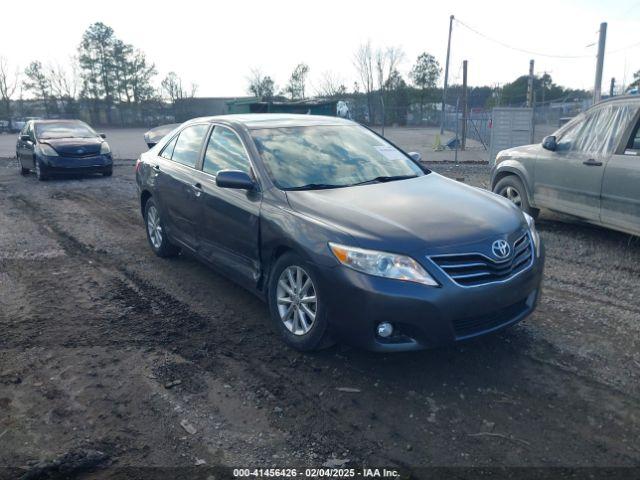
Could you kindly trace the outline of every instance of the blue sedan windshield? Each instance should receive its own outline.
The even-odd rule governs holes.
[[[423,170],[402,152],[365,128],[357,125],[331,125],[256,129],[250,132],[266,167],[274,183],[281,189],[330,188],[342,187],[371,182],[392,180],[419,176],[424,174]]]
[[[35,125],[36,134],[37,138],[42,139],[78,138],[91,138],[97,136],[96,132],[92,130],[89,126],[83,123],[60,122],[58,123],[44,123]]]

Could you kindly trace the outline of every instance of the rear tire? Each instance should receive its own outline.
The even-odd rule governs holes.
[[[30,173],[30,169],[26,168],[24,168],[21,161],[17,155],[16,156],[18,163],[18,167],[20,174],[24,176],[29,174]]]
[[[325,305],[323,305],[323,296],[319,290],[317,277],[308,264],[300,257],[293,253],[285,253],[274,264],[269,282],[268,301],[271,316],[276,329],[286,344],[295,349],[302,351],[313,351],[330,347],[333,343],[328,333],[328,320]]]
[[[174,257],[179,253],[179,249],[170,242],[166,234],[166,230],[158,208],[151,197],[145,205],[144,217],[148,242],[155,254],[162,258]]]
[[[508,199],[522,210],[535,219],[539,214],[539,209],[532,207],[530,203],[526,189],[520,179],[515,175],[508,175],[497,182],[493,190],[493,192]]]

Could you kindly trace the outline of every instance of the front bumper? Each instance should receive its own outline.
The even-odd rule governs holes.
[[[107,172],[113,168],[113,160],[111,154],[101,154],[84,157],[68,157],[60,156],[54,157],[40,156],[41,166],[47,174],[74,174],[97,173],[102,173]]]
[[[435,287],[366,275],[342,266],[332,267],[316,267],[320,277],[321,294],[328,300],[322,303],[327,310],[331,332],[338,339],[347,343],[370,350],[384,352],[417,350],[445,345],[487,334],[512,325],[524,319],[534,311],[539,297],[544,265],[544,249],[540,256],[536,257],[531,267],[505,282],[482,285],[469,288],[460,286],[444,276],[437,278],[443,286]],[[394,324],[394,335],[387,339],[376,336],[376,326],[384,321]]]

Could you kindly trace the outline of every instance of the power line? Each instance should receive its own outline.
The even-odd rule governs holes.
[[[468,25],[456,18],[453,20],[458,24],[466,28],[472,32],[488,40],[498,44],[506,48],[528,54],[538,56],[551,58],[568,59],[591,58],[596,56],[592,54],[576,55],[563,55],[549,54],[516,47],[502,41],[489,36]],[[607,50],[605,54],[613,54],[618,53],[640,46],[640,41],[626,46],[611,50]],[[595,46],[597,42],[587,45],[587,47],[591,46]]]
[[[488,40],[510,49],[524,53],[544,57],[566,59],[587,58],[591,58],[595,55],[559,55],[543,53],[521,48],[510,45],[502,41],[489,36],[483,33],[468,25],[456,18],[454,21],[474,33]]]

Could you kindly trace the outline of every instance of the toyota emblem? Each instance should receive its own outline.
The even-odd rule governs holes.
[[[511,249],[509,244],[506,240],[500,239],[493,242],[492,247],[492,252],[496,258],[501,259],[505,259],[511,254]]]

